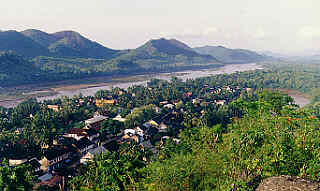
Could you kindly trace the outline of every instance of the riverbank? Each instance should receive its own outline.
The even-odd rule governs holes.
[[[287,94],[295,100],[295,103],[301,107],[305,107],[304,106],[309,104],[310,102],[311,104],[312,97],[311,95],[300,92],[296,90],[288,89],[279,89],[280,92],[285,93]]]
[[[16,87],[10,90],[6,90],[10,94],[0,94],[0,106],[7,107],[14,107],[24,99],[29,98],[36,98],[40,101],[58,98],[62,96],[66,96],[71,97],[75,95],[81,94],[85,96],[92,96],[98,91],[102,89],[109,89],[112,87],[118,87],[126,89],[127,88],[134,85],[145,85],[149,80],[154,78],[159,79],[166,80],[170,80],[173,75],[182,79],[182,80],[199,78],[213,75],[224,74],[228,74],[236,72],[248,71],[251,70],[262,69],[261,66],[254,63],[248,64],[240,64],[228,65],[221,67],[217,68],[217,67],[208,69],[188,70],[166,73],[140,74],[142,75],[125,76],[113,78],[107,77],[101,77],[77,80],[78,81],[64,81],[63,83],[47,84],[43,84],[36,87],[32,86],[28,86]]]

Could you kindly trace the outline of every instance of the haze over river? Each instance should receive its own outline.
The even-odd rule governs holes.
[[[112,84],[92,87],[84,88],[79,87],[78,89],[74,88],[70,90],[65,90],[62,88],[56,91],[56,95],[52,96],[37,97],[38,101],[40,101],[58,98],[65,96],[71,97],[75,95],[81,94],[85,96],[93,96],[98,90],[105,89],[109,89],[112,87],[118,87],[126,89],[127,88],[134,85],[146,85],[148,81],[152,78],[167,80],[171,80],[171,76],[176,76],[184,80],[188,79],[192,79],[214,75],[223,74],[230,74],[236,72],[247,71],[251,70],[262,69],[262,67],[254,63],[248,64],[241,64],[227,65],[223,67],[211,69],[201,70],[188,70],[179,72],[167,73],[162,73],[154,75],[140,75],[141,79],[145,79],[141,81],[113,83]],[[0,102],[0,105],[6,107],[14,107],[18,104],[24,100],[12,100]],[[296,101],[298,105],[302,106],[310,102],[309,100],[297,95],[291,95]]]

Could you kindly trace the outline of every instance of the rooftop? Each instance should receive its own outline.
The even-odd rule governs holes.
[[[91,148],[88,152],[93,155],[96,155],[101,153],[106,152],[106,150],[103,146],[99,146],[99,147],[92,149]]]
[[[78,141],[74,143],[76,144],[74,144],[77,149],[81,150],[91,145],[93,145],[93,144],[89,139],[85,138],[82,138]]]
[[[69,147],[63,146],[53,146],[55,147],[51,147],[44,152],[44,156],[49,160],[52,160],[58,157],[68,153],[72,151],[73,150]]]
[[[96,116],[90,119],[85,120],[86,125],[87,124],[90,124],[102,121],[106,119],[107,119],[107,117],[102,115],[98,115],[100,116]]]
[[[91,136],[99,134],[99,133],[100,132],[95,129],[89,128],[91,129],[86,129],[85,132],[90,138]]]

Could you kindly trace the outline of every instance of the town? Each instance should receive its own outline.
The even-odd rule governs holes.
[[[98,91],[94,97],[83,97],[82,95],[54,100],[49,100],[39,103],[34,100],[29,100],[21,104],[15,109],[2,109],[0,125],[8,130],[1,132],[1,160],[7,160],[10,166],[26,165],[30,167],[32,172],[37,178],[37,186],[55,187],[62,184],[65,180],[77,175],[77,168],[91,161],[94,157],[106,152],[117,152],[121,144],[136,144],[141,148],[148,149],[153,155],[157,154],[166,140],[170,139],[176,144],[180,144],[178,135],[184,128],[203,125],[212,126],[216,124],[227,124],[234,111],[229,105],[233,100],[252,93],[252,88],[240,82],[225,85],[223,78],[215,81],[213,85],[207,83],[209,79],[182,81],[174,76],[170,82],[154,79],[150,81],[146,87],[142,86],[129,87],[127,90],[118,88]],[[20,118],[27,121],[22,124],[14,124],[14,116],[19,109],[23,110]],[[146,163],[150,160],[144,158]]]

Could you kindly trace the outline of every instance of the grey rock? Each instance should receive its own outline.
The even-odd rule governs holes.
[[[262,182],[255,191],[320,191],[320,183],[318,182],[313,181],[297,177],[287,176],[281,176],[277,177],[271,177],[264,180]]]

